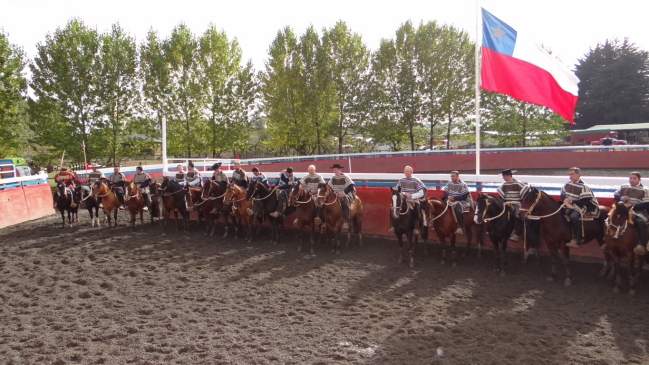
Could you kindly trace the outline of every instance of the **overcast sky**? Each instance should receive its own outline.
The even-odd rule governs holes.
[[[217,1],[81,0],[0,0],[0,25],[9,36],[10,43],[22,46],[30,58],[34,56],[37,42],[44,42],[45,35],[65,25],[72,17],[77,17],[100,32],[109,31],[111,24],[118,22],[141,43],[149,29],[157,30],[160,38],[166,38],[174,27],[183,21],[196,35],[200,35],[210,23],[225,31],[229,38],[237,38],[242,48],[244,59],[251,59],[257,69],[263,68],[269,45],[280,29],[288,25],[298,34],[302,34],[311,23],[318,29],[333,26],[337,20],[344,20],[352,31],[359,33],[368,47],[376,51],[382,38],[392,38],[400,24],[408,20],[416,24],[432,20],[464,29],[475,39],[476,27],[476,2],[472,0],[383,1],[333,0],[317,2],[305,0],[300,1],[262,0]],[[478,3],[514,28],[530,34],[534,40],[545,45],[568,66],[572,69],[580,57],[607,39],[627,37],[643,50],[649,50],[649,0],[590,1],[570,0],[523,1],[503,0],[485,0]]]

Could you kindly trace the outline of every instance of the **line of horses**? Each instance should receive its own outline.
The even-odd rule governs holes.
[[[309,234],[310,252],[314,254],[315,234],[319,233],[319,243],[325,235],[335,253],[340,253],[343,212],[340,200],[327,184],[320,184],[316,195],[311,195],[299,182],[286,192],[288,202],[282,216],[273,216],[279,205],[279,191],[252,179],[246,189],[231,183],[206,180],[201,187],[186,188],[166,177],[150,186],[151,205],[148,209],[152,225],[158,217],[158,224],[166,230],[172,211],[175,218],[176,231],[180,230],[179,221],[183,222],[182,232],[190,232],[189,206],[198,211],[197,227],[204,218],[206,222],[205,235],[214,236],[217,223],[222,220],[225,240],[234,229],[234,239],[241,235],[248,242],[252,241],[254,227],[258,236],[264,219],[268,222],[271,230],[271,244],[279,243],[284,223],[284,216],[296,215],[294,223],[298,228],[298,251],[302,251],[305,234]],[[441,263],[445,264],[448,257],[446,238],[450,241],[451,266],[457,266],[456,232],[458,224],[450,202],[435,198],[420,199],[422,218],[417,228],[414,206],[397,187],[391,189],[390,217],[399,246],[399,264],[406,258],[410,267],[414,267],[418,238],[423,239],[424,254],[428,255],[429,228],[434,230],[442,247]],[[565,270],[565,286],[571,285],[568,242],[572,239],[571,226],[562,212],[562,204],[544,192],[532,187],[522,200],[520,209],[524,233],[523,262],[533,253],[538,258],[538,248],[542,238],[546,242],[551,258],[551,272],[547,280],[555,280],[557,276],[557,263],[560,258]],[[620,265],[622,258],[629,260],[630,294],[635,295],[635,288],[645,257],[632,252],[638,240],[627,206],[618,203],[612,208],[600,206],[600,215],[583,221],[584,242],[596,241],[601,247],[606,242],[604,265],[600,274],[615,279],[614,290],[618,291],[622,283]],[[478,193],[475,206],[464,210],[466,243],[460,255],[466,256],[475,234],[477,242],[477,256],[481,257],[485,232],[492,242],[494,254],[494,270],[504,277],[507,273],[507,243],[515,224],[506,203],[496,196]],[[76,193],[76,198],[89,213],[92,226],[99,226],[99,197],[110,228],[117,227],[120,201],[113,188],[103,179],[92,186],[69,191],[62,183],[57,184],[56,203],[65,227],[66,223],[64,212],[68,213],[67,225],[74,221],[79,208],[71,208],[72,195]],[[136,217],[139,213],[141,225],[144,225],[144,200],[141,192],[132,181],[125,181],[123,204],[131,216],[131,229],[135,229]],[[357,197],[350,205],[351,219],[347,235],[346,246],[350,244],[352,234],[358,235],[359,246],[363,243],[362,230],[363,202]],[[322,224],[317,226],[318,206],[322,212]],[[415,229],[422,231],[419,237],[413,234]]]

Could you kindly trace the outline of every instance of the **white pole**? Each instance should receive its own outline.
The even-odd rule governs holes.
[[[480,52],[482,37],[481,26],[482,28],[481,9],[476,0],[476,30],[475,53],[475,94],[476,116],[476,157],[476,178],[479,177],[481,168],[480,163],[480,143],[481,145],[480,136],[480,68]]]
[[[168,171],[167,157],[166,144],[166,118],[162,116],[161,121],[161,130],[162,148],[161,146],[162,152],[163,177],[164,175],[165,177]]]
[[[351,158],[349,155],[348,157],[349,173],[353,173],[352,172]]]

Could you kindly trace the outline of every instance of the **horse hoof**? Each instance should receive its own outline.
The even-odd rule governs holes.
[[[445,260],[443,260],[439,263],[442,265],[445,265]]]
[[[456,261],[455,263],[454,261],[452,264],[452,267],[456,267],[457,265]]]
[[[619,288],[618,286],[614,286],[613,291],[615,293],[619,293]]]
[[[310,252],[311,254],[315,254],[315,250],[313,249],[311,249]]]
[[[414,268],[415,267],[414,262],[411,261],[409,265],[410,268]]]
[[[570,286],[571,284],[571,280],[570,278],[566,278],[564,284],[564,286]]]
[[[477,257],[480,259],[482,259],[482,255],[479,251]]]
[[[547,277],[546,281],[551,282],[555,281],[554,280],[554,278],[552,277]]]
[[[637,296],[636,295],[636,291],[633,289],[632,288],[629,292],[629,295],[633,297]]]
[[[506,271],[501,271],[500,274],[501,277],[506,277],[507,275]]]

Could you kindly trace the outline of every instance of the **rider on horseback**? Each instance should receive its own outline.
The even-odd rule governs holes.
[[[647,236],[647,225],[648,215],[646,209],[649,208],[649,188],[643,186],[641,182],[641,174],[636,171],[630,173],[629,178],[629,184],[622,185],[614,194],[615,201],[621,201],[634,207],[631,211],[634,226],[635,226],[639,242],[634,249],[634,253],[638,255],[642,255],[646,254]],[[603,249],[607,248],[604,245]]]
[[[74,208],[76,207],[76,199],[75,194],[72,194],[73,191],[75,191],[75,186],[74,182],[77,178],[74,172],[68,171],[68,167],[61,167],[59,172],[53,177],[55,181],[64,183],[67,189],[69,189],[72,196],[72,203],[71,207]],[[56,195],[57,194],[53,193],[53,208],[56,209]]]
[[[246,172],[241,168],[240,160],[234,160],[233,163],[234,170],[232,174],[232,183],[239,186],[245,190],[248,186],[248,180]],[[234,201],[233,204],[234,207],[231,215],[235,215],[235,212],[238,206],[237,201]]]
[[[124,202],[123,191],[125,179],[125,175],[120,172],[120,166],[115,164],[113,174],[110,175],[108,179],[109,185],[111,186],[121,205],[119,209],[124,209]]]
[[[93,185],[98,181],[102,180],[106,178],[103,172],[97,169],[101,166],[96,163],[92,163],[90,166],[92,170],[91,172],[87,174],[87,186],[83,186],[80,188],[87,191],[90,193]],[[97,200],[99,207],[103,207],[101,203],[101,197],[98,197]]]
[[[211,178],[211,181],[215,182],[222,186],[222,189],[226,187],[228,182],[228,178],[226,174],[220,169],[221,164],[222,165],[221,161],[213,164],[210,170],[214,170],[214,172]],[[218,207],[215,203],[215,205],[213,209],[210,213],[211,214],[218,214]]]
[[[331,168],[333,169],[334,175],[328,182],[328,186],[335,192],[341,204],[343,212],[343,218],[344,222],[341,229],[349,229],[349,223],[351,219],[351,213],[349,204],[354,201],[356,193],[354,183],[350,177],[342,173],[340,169],[344,168],[339,164],[334,164]]]
[[[401,178],[397,183],[397,187],[401,187],[402,192],[410,202],[414,203],[415,219],[415,229],[413,230],[413,234],[416,238],[420,235],[418,230],[420,219],[420,206],[419,199],[425,197],[427,189],[424,183],[419,179],[413,176],[412,175],[414,171],[412,167],[406,166],[404,170],[405,177]],[[390,233],[394,233],[394,229],[391,218],[391,226],[389,230]]]
[[[178,183],[183,186],[187,192],[185,194],[186,200],[185,198],[186,207],[188,211],[193,211],[193,204],[191,201],[191,196],[188,192],[191,187],[195,187],[199,186],[202,180],[201,179],[200,173],[195,167],[193,162],[189,160],[188,165],[188,170],[185,174],[184,179],[185,180]]]
[[[150,191],[149,187],[152,179],[148,173],[144,173],[142,166],[136,166],[136,173],[133,179],[133,183],[140,189],[145,206],[142,210],[147,210],[151,203],[150,198]]]
[[[464,227],[465,229],[463,211],[464,209],[473,207],[473,201],[467,185],[460,179],[458,171],[451,171],[451,179],[444,188],[444,198],[448,199],[448,201],[452,203],[453,208],[456,218],[458,227],[456,233],[457,234],[464,234]]]
[[[252,170],[253,175],[250,180],[255,180],[259,183],[263,184],[267,187],[269,187],[269,185],[267,177],[262,173],[260,171],[257,167],[253,167]],[[259,200],[254,200],[253,203],[253,212],[257,212],[261,203]]]
[[[565,247],[578,248],[583,242],[582,232],[580,222],[583,214],[589,211],[596,214],[598,213],[598,203],[590,187],[583,182],[580,178],[580,169],[572,166],[569,170],[570,181],[562,187],[560,198],[566,205],[573,205],[577,208],[569,208],[569,217],[573,230],[573,239],[569,242]]]
[[[316,173],[316,168],[313,164],[308,167],[308,175],[305,175],[300,181],[301,185],[305,186],[305,190],[313,196],[317,194],[318,185],[321,183],[325,183],[324,179],[320,175]],[[323,205],[317,206],[317,215],[314,220],[314,224],[318,227],[321,223],[322,212],[323,210]]]
[[[176,182],[177,182],[182,185],[184,184],[185,176],[186,173],[185,172],[183,166],[179,164],[177,167],[177,171],[175,177]]]
[[[523,222],[521,220],[519,215],[520,203],[523,197],[527,192],[529,188],[527,184],[520,182],[513,178],[513,174],[516,170],[512,171],[511,169],[505,169],[501,171],[502,176],[505,181],[498,187],[498,192],[500,196],[505,202],[509,202],[510,208],[514,222],[515,229],[510,236],[509,239],[513,241],[518,241],[519,237],[518,235],[522,233]]]
[[[282,171],[280,174],[277,185],[275,185],[274,189],[279,190],[278,199],[278,210],[270,214],[271,216],[276,217],[282,216],[286,207],[287,193],[296,183],[296,179],[293,173],[292,167],[288,167],[287,169]]]

